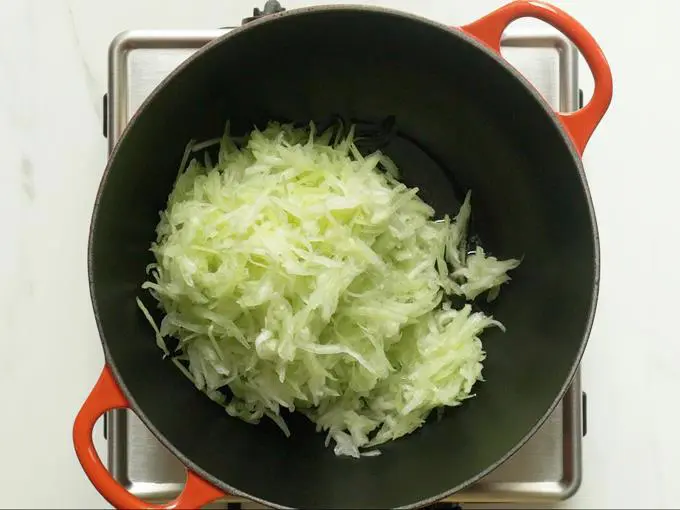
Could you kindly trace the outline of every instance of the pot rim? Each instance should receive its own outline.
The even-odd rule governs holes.
[[[540,418],[519,441],[494,463],[456,486],[433,496],[396,508],[405,509],[417,508],[443,499],[480,480],[513,456],[542,426],[562,400],[573,380],[580,365],[592,329],[598,301],[600,274],[600,242],[594,207],[581,157],[574,142],[556,113],[536,88],[513,66],[493,50],[460,27],[452,26],[412,13],[392,8],[377,6],[346,4],[333,4],[302,7],[262,16],[221,35],[197,50],[169,73],[145,99],[126,124],[108,157],[95,198],[89,229],[88,244],[88,275],[90,295],[96,323],[106,360],[120,389],[130,404],[130,408],[159,441],[186,467],[220,489],[230,494],[246,498],[273,508],[286,509],[290,508],[242,491],[217,478],[181,453],[156,427],[139,406],[120,375],[109,351],[95,296],[93,272],[93,235],[102,195],[119,149],[138,120],[162,89],[179,74],[183,73],[194,61],[230,39],[264,24],[275,22],[279,18],[301,16],[323,12],[337,12],[374,13],[410,19],[460,38],[492,58],[512,76],[523,84],[525,88],[541,106],[562,137],[572,157],[582,188],[589,215],[594,247],[593,266],[593,285],[590,308],[584,324],[584,331],[577,354],[572,362],[568,375],[552,402]]]

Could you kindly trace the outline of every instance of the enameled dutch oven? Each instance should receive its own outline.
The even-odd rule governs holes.
[[[453,494],[493,470],[526,442],[561,400],[578,367],[594,317],[598,289],[599,247],[594,213],[580,156],[612,99],[612,80],[607,61],[592,36],[576,21],[559,9],[539,2],[516,1],[467,26],[452,28],[409,14],[374,7],[320,6],[264,16],[224,35],[192,55],[155,90],[132,119],[111,156],[101,182],[92,218],[89,249],[89,273],[92,302],[107,362],[102,375],[75,420],[74,439],[77,455],[88,477],[107,500],[120,509],[152,507],[126,491],[109,475],[92,445],[92,427],[99,416],[113,408],[130,408],[188,468],[187,486],[177,499],[157,508],[195,508],[231,492],[276,507],[317,508],[380,508],[421,506]],[[455,213],[466,190],[474,190],[474,226],[484,245],[500,257],[523,256],[523,262],[490,310],[508,329],[485,334],[485,383],[476,386],[476,397],[406,437],[381,447],[382,455],[359,459],[337,458],[305,419],[291,421],[292,437],[287,440],[273,424],[250,425],[229,416],[200,392],[157,350],[153,333],[135,303],[143,280],[159,211],[165,207],[187,140],[219,137],[227,118],[236,134],[276,118],[303,122],[333,115],[368,123],[391,117],[397,122],[394,137],[384,149],[402,169],[406,182],[421,187],[421,196],[441,214]],[[585,58],[594,76],[594,93],[588,105],[573,113],[555,113],[531,85],[500,56],[500,39],[507,24],[520,17],[535,17],[550,23],[571,39]]]

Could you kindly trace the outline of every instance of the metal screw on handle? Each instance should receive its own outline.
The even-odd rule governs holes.
[[[260,17],[285,11],[285,9],[278,0],[267,0],[265,3],[264,8],[261,10],[257,7],[253,9],[253,16],[245,18],[241,21],[243,25]]]
[[[277,0],[267,0],[264,7],[263,14],[272,14],[277,12],[281,12],[285,10]]]
[[[432,504],[425,507],[424,506],[424,510],[463,510],[461,506],[457,503],[441,502],[437,502]]]

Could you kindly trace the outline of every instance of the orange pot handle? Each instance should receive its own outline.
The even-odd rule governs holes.
[[[546,22],[559,30],[573,42],[583,55],[593,74],[595,86],[593,95],[589,103],[579,110],[571,113],[556,113],[566,129],[580,154],[582,154],[593,132],[607,110],[611,101],[613,90],[612,77],[609,65],[597,42],[581,24],[559,8],[543,2],[531,0],[516,0],[470,24],[460,27],[463,31],[477,39],[500,55],[501,39],[503,32],[512,21],[525,17],[533,17]]]
[[[164,504],[159,505],[147,503],[133,495],[114,479],[100,459],[95,449],[92,438],[93,428],[99,417],[105,412],[119,408],[131,408],[115,380],[108,365],[105,365],[98,381],[80,410],[75,420],[73,432],[73,438],[76,454],[87,476],[105,499],[116,508],[123,509],[196,509],[225,496],[225,493],[207,482],[191,471],[188,471],[185,487],[177,498]]]

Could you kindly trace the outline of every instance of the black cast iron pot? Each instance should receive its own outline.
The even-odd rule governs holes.
[[[114,506],[125,508],[149,507],[115,482],[98,458],[92,443],[92,427],[103,411],[128,406],[188,468],[188,483],[183,493],[166,507],[198,507],[229,492],[278,507],[321,508],[378,508],[419,506],[443,498],[476,481],[509,457],[534,433],[562,398],[578,366],[593,322],[598,287],[599,251],[595,217],[580,157],[590,136],[611,102],[611,72],[596,42],[582,26],[559,9],[538,2],[514,2],[463,28],[452,28],[407,14],[373,7],[327,6],[294,10],[257,19],[203,47],[165,80],[136,113],[112,154],[101,183],[92,218],[89,257],[91,295],[106,358],[103,374],[76,419],[73,437],[80,462],[93,483]],[[506,325],[507,333],[485,333],[485,383],[476,387],[477,397],[404,438],[382,447],[382,456],[358,459],[337,458],[305,419],[291,422],[292,437],[288,440],[270,423],[253,426],[231,417],[201,393],[168,361],[163,361],[148,324],[136,306],[160,209],[164,208],[187,140],[219,136],[228,117],[235,133],[274,119],[320,120],[335,115],[370,124],[394,118],[396,130],[384,150],[400,165],[408,184],[420,186],[422,197],[441,213],[455,213],[466,190],[474,190],[474,225],[485,246],[500,257],[524,256],[503,296],[488,310]],[[540,18],[560,29],[577,45],[593,72],[596,88],[589,104],[573,114],[556,114],[522,76],[502,59],[499,50],[502,31],[514,19],[526,16]]]

